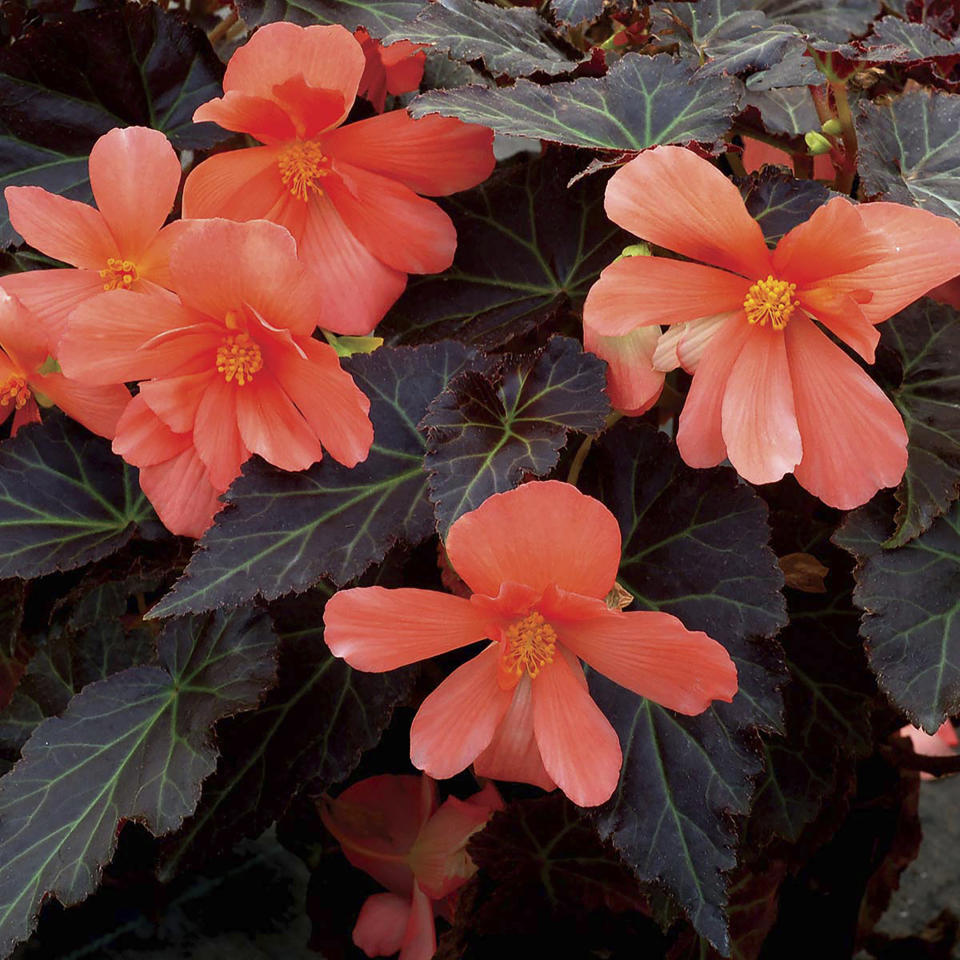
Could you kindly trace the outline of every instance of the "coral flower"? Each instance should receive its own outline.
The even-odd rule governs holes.
[[[20,426],[41,420],[37,399],[46,405],[55,404],[71,417],[101,436],[112,438],[122,413],[130,401],[130,394],[123,385],[93,386],[68,379],[60,373],[53,357],[54,351],[44,328],[17,299],[0,290],[0,422],[4,422],[13,414],[11,435],[15,435]]]
[[[370,875],[391,892],[371,895],[363,905],[353,932],[353,942],[370,957],[400,954],[400,960],[428,960],[436,952],[435,914],[451,919],[458,890],[477,871],[466,851],[467,840],[484,826],[492,813],[502,808],[502,800],[492,783],[464,801],[451,797],[438,807],[435,784],[429,777],[381,775],[358,782],[321,808],[322,820],[339,842],[349,862]]]
[[[125,289],[154,293],[169,285],[168,259],[170,248],[184,227],[180,221],[164,227],[179,188],[181,167],[175,151],[160,131],[139,127],[116,128],[99,138],[89,156],[89,176],[97,208],[58,196],[38,187],[8,186],[4,192],[12,225],[30,245],[51,257],[73,265],[76,269],[36,270],[4,277],[1,284],[46,324],[54,341],[62,334],[67,315],[79,303],[106,290]]]
[[[141,469],[141,485],[171,532],[197,536],[210,524],[219,493],[225,491],[252,452],[285,470],[301,470],[322,458],[321,445],[339,462],[351,467],[366,457],[374,434],[368,417],[369,401],[341,366],[333,348],[312,338],[319,296],[314,280],[297,258],[295,241],[284,228],[265,221],[246,223],[214,220],[191,223],[170,253],[171,284],[181,300],[116,289],[85,302],[71,314],[59,351],[64,372],[93,384],[140,380],[140,391],[119,423],[113,449]]]
[[[340,334],[368,334],[405,287],[407,274],[439,272],[450,265],[457,244],[454,224],[438,206],[417,194],[445,195],[471,187],[485,179],[494,167],[491,130],[436,116],[414,121],[405,111],[396,111],[341,127],[353,103],[367,63],[359,42],[341,26],[300,27],[283,21],[264,26],[230,58],[224,79],[225,96],[200,106],[193,116],[196,121],[212,121],[227,129],[247,133],[265,145],[221,153],[201,163],[186,180],[183,199],[184,217],[224,217],[235,220],[263,218],[285,225],[298,241],[300,255],[322,280],[328,317],[321,325]]]
[[[948,720],[943,723],[934,734],[929,734],[915,726],[908,724],[900,729],[900,735],[910,740],[915,753],[924,756],[950,756],[955,754],[960,742],[952,722]],[[922,771],[921,779],[929,780],[935,778],[930,774]]]
[[[563,482],[533,482],[492,497],[453,523],[445,545],[449,560],[473,593],[469,598],[418,589],[357,588],[338,592],[326,603],[325,639],[333,653],[361,671],[384,671],[484,640],[493,641],[445,680],[422,704],[411,728],[411,758],[415,766],[437,778],[451,777],[473,762],[480,776],[533,783],[549,790],[558,785],[575,803],[586,806],[603,803],[616,787],[622,760],[617,734],[590,696],[580,660],[626,688],[683,714],[699,714],[715,699],[730,701],[737,690],[736,668],[724,648],[702,632],[688,632],[677,618],[660,612],[625,612],[609,608],[604,599],[614,586],[620,559],[621,538],[616,519],[601,503]]]
[[[786,151],[760,141],[750,138],[744,138],[742,161],[747,173],[758,171],[765,165],[783,166],[793,169],[793,157]],[[829,153],[813,157],[813,177],[822,180],[832,180],[835,174],[834,168]]]
[[[426,55],[420,45],[404,40],[384,46],[379,40],[373,40],[364,28],[358,28],[354,33],[354,37],[360,43],[366,59],[365,69],[359,83],[358,93],[369,101],[379,113],[383,112],[387,93],[395,96],[416,90],[422,79]]]
[[[707,161],[680,147],[657,147],[634,158],[611,178],[606,191],[606,212],[615,222],[648,241],[700,262],[640,256],[621,259],[605,269],[587,297],[583,321],[600,337],[620,337],[646,326],[671,325],[660,339],[652,364],[661,370],[683,365],[694,377],[679,422],[677,442],[685,462],[696,467],[714,466],[728,457],[741,476],[753,483],[769,483],[792,471],[802,486],[831,506],[846,509],[865,503],[879,488],[897,484],[905,471],[907,437],[900,414],[865,371],[824,333],[823,328],[872,363],[879,334],[875,326],[951,276],[960,260],[960,226],[928,212],[891,203],[856,204],[834,197],[769,250],[734,185]]]

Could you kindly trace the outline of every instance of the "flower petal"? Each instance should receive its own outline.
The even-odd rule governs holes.
[[[524,676],[515,687],[509,708],[498,726],[490,743],[474,761],[474,769],[477,776],[500,780],[532,784],[548,791],[557,787],[544,768],[534,734],[533,717],[532,683],[528,676]]]
[[[803,458],[794,471],[797,480],[806,489],[829,505],[841,509],[851,509],[868,501],[880,488],[894,486],[902,478],[907,462],[907,434],[900,414],[889,399],[862,368],[835,345],[806,318],[796,318],[788,325],[786,341],[798,423],[803,441]]]
[[[326,134],[322,141],[330,156],[400,182],[417,193],[433,196],[444,196],[473,187],[487,179],[494,169],[493,133],[489,128],[434,114],[414,121],[405,110],[394,110],[382,115],[353,123]]]
[[[327,603],[324,611],[325,641],[334,655],[343,658],[354,668],[370,672],[387,671],[486,639],[489,617],[464,598],[438,592],[412,588],[387,589],[378,586],[338,591]]]
[[[369,957],[391,956],[399,951],[403,943],[411,912],[411,900],[392,893],[381,893],[369,896],[363,904],[352,933],[353,943]]]
[[[109,439],[113,438],[121,415],[131,400],[131,395],[123,383],[102,386],[92,385],[69,379],[56,373],[43,376],[38,375],[28,378],[30,385],[49,399],[68,415],[94,433]]]
[[[273,100],[230,90],[221,98],[210,100],[196,109],[193,116],[194,122],[212,122],[227,130],[246,133],[262,143],[269,144],[281,143],[295,139],[297,135],[296,125],[283,107]],[[337,104],[338,110],[342,105],[342,99]]]
[[[588,293],[584,306],[584,323],[601,336],[623,336],[639,326],[685,322],[741,310],[751,282],[732,273],[709,266],[658,257],[633,256],[621,259],[606,267]]]
[[[700,468],[716,466],[728,456],[722,432],[722,404],[727,382],[739,354],[753,330],[742,314],[728,318],[714,334],[697,367],[678,422],[677,442],[679,453],[689,466]]]
[[[862,306],[848,294],[833,290],[829,283],[805,290],[800,295],[802,308],[829,329],[833,333],[850,346],[869,363],[875,362],[875,352],[880,336],[876,326],[864,316]]]
[[[620,612],[610,611],[602,617],[565,623],[560,633],[561,642],[592,667],[618,684],[665,707],[684,714],[695,715],[703,712],[717,699],[730,703],[738,688],[736,668],[724,647],[704,633],[688,631],[677,618],[665,613],[642,611]]]
[[[31,397],[24,406],[15,411],[11,427],[10,436],[14,437],[21,428],[29,424],[42,422],[38,406],[35,400]]]
[[[422,703],[413,721],[410,734],[412,764],[437,780],[452,777],[470,765],[489,744],[511,701],[512,691],[502,690],[497,681],[497,669],[501,652],[500,644],[494,643],[450,674]]]
[[[747,211],[739,192],[732,182],[710,163],[683,147],[659,146],[641,153],[614,174],[607,186],[605,208],[610,219],[642,239],[695,260],[738,273],[755,280],[770,273],[770,257],[760,227]],[[723,312],[723,307],[706,312]]]
[[[570,662],[569,655],[561,649],[562,654],[539,673],[533,684],[534,729],[537,742],[546,771],[568,798],[580,806],[596,806],[606,801],[612,794],[618,783],[622,757],[618,736],[607,719],[590,697],[579,662]]]
[[[154,237],[161,229],[174,204],[180,183],[181,167],[178,157],[164,134],[158,130],[135,126],[113,129],[98,139],[91,151],[89,161],[90,180],[95,200],[123,258],[138,260]]]
[[[252,453],[258,455],[281,469],[295,471],[305,469],[322,458],[322,450],[316,435],[269,371],[263,370],[243,387],[236,387],[236,421],[243,444]]]
[[[294,351],[271,348],[268,360],[269,366],[285,392],[296,405],[328,453],[340,463],[351,468],[367,458],[373,439],[373,428],[368,415],[370,403],[349,374],[343,369],[333,348],[314,339],[303,339],[298,346],[308,355],[305,360]]]
[[[410,914],[398,960],[431,960],[437,949],[433,904],[417,883],[414,883],[413,896]]]
[[[671,325],[659,338],[652,360],[655,369],[663,371],[672,370],[679,366],[691,374],[695,372],[704,353],[716,333],[725,326],[728,320],[735,319],[742,323],[744,318],[742,312],[738,311],[731,314],[722,314],[687,323]]]
[[[773,482],[790,472],[801,460],[803,449],[796,415],[784,334],[771,328],[755,326],[751,330],[732,366],[723,396],[721,431],[730,461],[744,479],[757,484]]]
[[[653,369],[652,358],[660,337],[660,328],[656,326],[639,327],[624,336],[616,337],[605,337],[598,335],[590,324],[584,323],[584,348],[607,362],[607,392],[614,408],[632,416],[640,415],[657,401],[663,388],[664,372]]]
[[[174,433],[147,405],[141,393],[131,399],[123,411],[116,428],[112,449],[129,463],[139,467],[152,466],[170,460],[193,446],[191,433]]]
[[[4,195],[8,205],[11,224],[27,243],[48,256],[81,268],[98,270],[104,268],[108,259],[119,255],[118,247],[100,212],[88,205],[53,194],[39,187],[26,187],[10,186],[5,189]]]
[[[448,215],[433,202],[422,198],[399,182],[338,161],[336,170],[342,176],[330,178],[328,193],[348,229],[371,253],[388,266],[407,273],[438,273],[451,265],[457,243],[456,230]]]
[[[184,185],[182,205],[184,219],[204,219],[219,217],[240,221],[264,218],[288,192],[282,181],[278,165],[279,149],[270,146],[246,148],[223,152],[212,156],[195,167],[188,176]],[[217,251],[213,260],[217,263],[224,262]]]
[[[621,544],[620,529],[614,516],[603,504],[569,484],[558,481],[535,481],[510,491],[491,496],[476,509],[461,516],[452,526],[446,540],[447,554],[456,571],[475,593],[496,596],[505,580],[526,585],[540,593],[551,585],[590,597],[604,598],[612,587],[619,567]]]
[[[0,287],[16,297],[44,326],[51,344],[56,344],[65,331],[67,318],[74,308],[86,300],[104,292],[103,280],[97,271],[82,269],[52,269],[48,270],[33,270],[5,276],[0,280]]]
[[[193,430],[197,412],[203,395],[217,374],[213,369],[199,373],[144,382],[140,384],[140,396],[151,410],[172,430],[177,433],[188,433]]]
[[[237,424],[237,395],[239,388],[219,377],[212,377],[197,408],[193,432],[194,442],[198,455],[207,468],[210,483],[219,491],[225,491],[232,481],[239,475],[242,465],[250,455],[242,440]]]
[[[192,446],[171,459],[155,465],[140,468],[140,483],[143,491],[152,504],[160,519],[172,534],[197,538],[212,524],[214,516],[222,506],[218,499],[218,493],[208,481],[206,469]]]

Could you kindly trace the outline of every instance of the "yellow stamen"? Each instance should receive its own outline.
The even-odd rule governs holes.
[[[24,407],[31,395],[26,380],[22,377],[14,375],[0,385],[0,406],[5,407],[12,403],[18,410]]]
[[[251,339],[248,333],[243,332],[233,335],[229,335],[224,338],[216,353],[216,368],[224,377],[227,382],[235,381],[240,388],[252,380],[254,374],[262,368],[263,360],[259,346]]]
[[[748,323],[765,326],[768,320],[774,330],[784,330],[795,308],[799,305],[799,301],[792,299],[796,291],[796,284],[776,279],[771,274],[765,279],[759,280],[750,287],[743,304]]]
[[[504,633],[504,649],[501,662],[503,670],[520,678],[524,672],[534,679],[543,667],[553,662],[556,651],[557,634],[539,612],[533,612],[523,619],[511,625]]]
[[[320,144],[315,141],[297,141],[286,148],[280,155],[277,162],[283,183],[295,197],[303,201],[308,200],[311,191],[322,195],[320,181],[330,173],[329,158],[323,154]]]
[[[99,271],[100,277],[104,280],[103,289],[107,291],[117,289],[129,289],[138,278],[138,274],[135,264],[129,260],[122,260],[118,258],[109,258],[105,269]]]

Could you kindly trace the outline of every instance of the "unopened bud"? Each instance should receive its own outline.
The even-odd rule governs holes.
[[[652,256],[652,251],[650,247],[647,243],[641,242],[636,244],[630,245],[624,248],[620,255],[615,259],[619,260],[625,258],[637,256]]]
[[[810,154],[814,156],[820,155],[828,153],[832,149],[832,145],[829,140],[820,133],[816,131],[810,131],[806,133],[804,138]]]
[[[842,125],[839,120],[835,118],[831,118],[822,124],[821,128],[822,132],[831,136],[839,136],[842,132]]]
[[[340,336],[327,335],[328,342],[333,346],[339,357],[347,357],[358,354],[372,353],[382,345],[384,340],[380,337]]]

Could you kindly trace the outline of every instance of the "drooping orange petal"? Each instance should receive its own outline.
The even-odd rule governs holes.
[[[745,340],[730,370],[722,400],[721,430],[728,457],[740,476],[754,484],[774,482],[793,470],[802,457],[803,447],[795,409],[784,334],[771,328],[755,326]]]
[[[897,203],[878,202],[859,205],[858,212],[867,227],[890,239],[892,248],[888,257],[853,272],[831,277],[830,285],[843,292],[867,291],[872,294],[869,301],[862,304],[863,313],[871,323],[879,323],[893,315],[934,287],[955,276],[960,257],[960,225],[943,217]]]
[[[109,439],[113,438],[121,415],[131,399],[130,393],[122,383],[102,386],[92,385],[69,379],[55,372],[44,376],[36,375],[29,378],[29,384],[53,402],[69,416],[83,425],[92,432]]]
[[[606,801],[616,788],[622,762],[621,748],[617,734],[590,696],[579,664],[561,649],[554,661],[540,672],[533,684],[533,706],[535,735],[545,769],[561,790],[575,803],[581,806],[596,806]]]
[[[683,147],[659,146],[642,153],[617,171],[609,182],[606,191],[605,209],[610,219],[642,239],[695,260],[757,279],[769,273],[770,257],[760,227],[747,211],[737,187],[712,164]],[[720,307],[707,313],[724,312]]]
[[[614,408],[632,416],[641,414],[656,402],[663,388],[664,372],[653,369],[652,358],[660,337],[660,328],[655,326],[639,327],[622,337],[604,337],[597,334],[589,324],[584,324],[584,348],[607,362],[607,392]]]
[[[219,153],[202,162],[190,172],[184,185],[182,202],[183,218],[188,219],[204,219],[219,217],[241,221],[263,218],[273,209],[287,190],[282,181],[278,165],[279,149],[271,146],[245,148]]]
[[[438,273],[451,265],[457,243],[456,230],[448,215],[433,202],[422,198],[399,182],[338,161],[337,170],[343,178],[331,177],[328,192],[346,226],[373,255],[393,269],[409,273]]]
[[[248,306],[272,326],[303,335],[312,333],[317,323],[319,287],[298,259],[296,242],[284,227],[261,220],[242,224],[220,218],[191,223],[171,250],[170,267],[176,290],[184,304],[221,321],[231,312]],[[216,259],[211,259],[210,251],[216,251]]]
[[[513,490],[491,496],[476,509],[461,516],[452,526],[446,540],[447,554],[457,573],[477,593],[495,597],[505,581],[523,584],[539,592],[554,584],[567,591],[593,597],[604,597],[612,587],[619,567],[621,542],[619,526],[613,515],[603,504],[566,483],[551,480],[527,483]]]
[[[214,516],[222,505],[218,500],[218,493],[209,482],[205,468],[192,446],[171,459],[155,465],[140,468],[140,485],[161,520],[170,532],[176,535],[198,538],[212,524]]]
[[[490,743],[510,704],[513,692],[501,689],[497,681],[497,670],[501,652],[500,644],[490,644],[480,653],[454,671],[422,703],[413,721],[410,734],[412,764],[437,780],[452,777],[469,766]]]
[[[104,292],[104,282],[97,271],[82,269],[52,269],[48,270],[33,270],[4,276],[0,281],[0,287],[16,297],[45,327],[51,343],[56,344],[64,332],[67,318],[74,308],[85,300]]]
[[[0,346],[13,364],[29,378],[47,358],[51,350],[51,344],[45,327],[37,321],[17,298],[0,288]]]
[[[380,55],[387,77],[387,91],[395,96],[416,90],[422,80],[426,55],[420,45],[404,40],[380,46]]]
[[[746,172],[750,173],[760,169],[764,165],[786,166],[792,170],[793,164],[791,155],[786,151],[752,138],[744,138],[742,160]],[[813,158],[813,178],[821,180],[832,180],[834,176],[834,168],[829,154],[820,154]]]
[[[641,326],[688,322],[722,313],[730,313],[741,309],[751,282],[732,273],[709,266],[657,257],[635,256],[621,259],[606,267],[588,293],[584,306],[584,323],[601,336],[622,336]]]
[[[727,319],[717,331],[704,351],[694,376],[678,422],[677,443],[679,452],[686,463],[692,467],[701,468],[716,466],[728,456],[722,432],[722,407],[725,388],[736,360],[744,344],[753,331],[741,313]]]
[[[528,783],[548,791],[554,789],[556,785],[544,769],[534,734],[532,690],[531,679],[525,675],[515,686],[509,708],[497,728],[491,741],[474,762],[474,770],[478,776],[499,780]]]
[[[317,322],[322,328],[345,335],[365,335],[370,333],[403,291],[406,284],[406,274],[389,267],[372,254],[348,229],[330,199],[325,195],[313,199],[307,206],[306,222],[299,248],[300,256],[322,287],[322,294],[317,303]]]
[[[206,466],[210,482],[218,491],[224,491],[239,474],[243,463],[251,455],[242,440],[237,424],[237,395],[239,388],[217,376],[211,378],[197,408],[194,423],[194,444],[200,458]]]
[[[117,245],[101,214],[91,206],[55,195],[39,187],[26,187],[10,186],[5,189],[4,195],[8,205],[11,224],[26,242],[48,256],[80,268],[98,270],[105,268],[108,259],[119,255]]]
[[[264,369],[242,388],[236,388],[236,420],[244,446],[252,453],[285,470],[303,470],[322,458],[321,446],[317,436],[283,390],[270,371]]]
[[[191,433],[173,433],[147,405],[141,393],[131,399],[125,408],[118,422],[112,444],[113,452],[124,458],[127,462],[139,467],[153,466],[170,460],[193,446]]]
[[[433,196],[444,196],[473,187],[487,179],[494,169],[493,134],[489,128],[434,114],[414,121],[404,110],[397,110],[341,127],[323,137],[324,149],[334,158],[398,181],[417,193]]]
[[[381,893],[369,896],[362,906],[352,933],[353,943],[369,957],[391,956],[399,951],[403,943],[411,911],[411,900],[392,893]]]
[[[398,960],[431,960],[437,949],[434,915],[432,902],[419,886],[415,882],[410,914]]]
[[[880,336],[878,328],[865,317],[862,306],[848,294],[834,290],[828,282],[799,292],[800,303],[803,309],[819,321],[870,363],[875,362],[875,352]]]
[[[373,428],[369,418],[369,400],[357,386],[350,375],[343,370],[333,348],[314,339],[303,339],[298,346],[308,355],[306,360],[293,350],[271,347],[267,362],[285,392],[296,405],[328,453],[337,461],[349,468],[366,459],[373,440]]]
[[[665,613],[641,611],[621,612],[610,611],[601,617],[564,624],[560,634],[561,642],[592,667],[618,684],[663,706],[681,713],[695,715],[707,709],[713,700],[731,701],[738,688],[736,668],[725,649],[705,633],[688,631],[677,618]]]
[[[835,345],[806,318],[794,318],[786,329],[786,342],[798,422],[803,442],[803,458],[793,473],[803,487],[829,505],[841,509],[851,509],[867,502],[880,488],[894,486],[902,478],[907,462],[907,434],[900,414],[889,399],[864,370]]]
[[[282,143],[297,138],[297,128],[285,109],[273,100],[230,90],[221,98],[208,101],[196,109],[193,116],[194,122],[212,122],[227,130],[247,133],[254,138],[264,144]]]
[[[213,368],[199,373],[148,381],[141,383],[139,395],[153,412],[172,430],[177,433],[187,433],[193,430],[198,407],[205,392],[210,385],[213,378],[219,376]]]
[[[382,672],[435,656],[483,640],[487,634],[488,617],[465,598],[416,588],[385,589],[379,586],[338,591],[327,603],[324,611],[325,641],[334,655],[343,658],[354,668],[370,672]]]
[[[41,422],[41,418],[38,405],[32,396],[24,406],[15,411],[11,427],[10,436],[15,436],[20,429],[28,424]],[[4,416],[1,410],[0,412],[0,417]]]
[[[137,260],[163,225],[173,206],[179,187],[181,175],[180,161],[165,135],[158,130],[135,126],[114,129],[99,138],[90,153],[89,164],[90,181],[95,200],[123,258]]]
[[[773,274],[803,287],[816,283],[834,275],[856,271],[889,256],[893,241],[865,224],[859,212],[861,208],[844,197],[834,197],[826,204],[816,209],[813,214],[782,237],[773,253]]]

